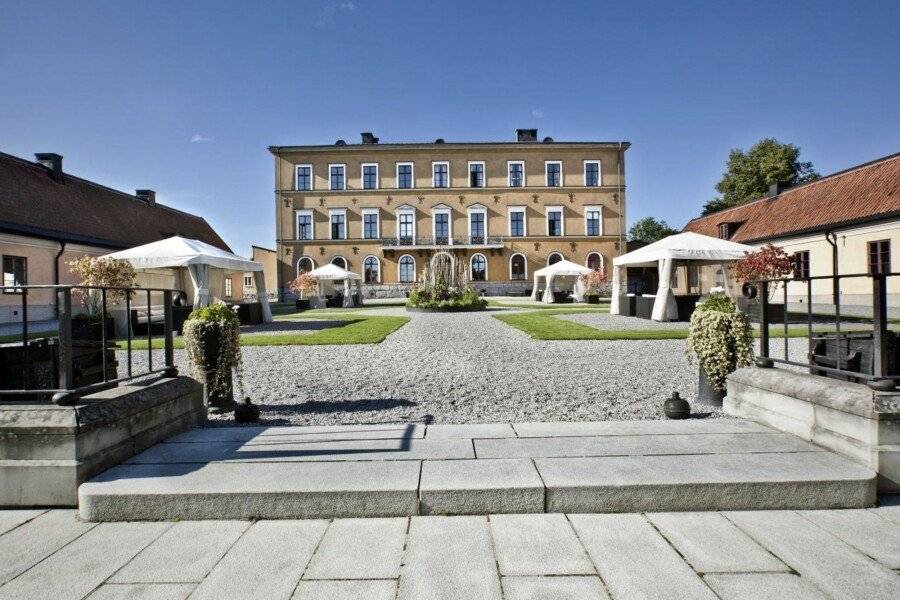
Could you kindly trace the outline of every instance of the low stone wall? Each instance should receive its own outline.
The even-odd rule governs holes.
[[[756,421],[782,431],[787,432],[847,456],[867,466],[877,473],[879,492],[900,492],[900,392],[876,392],[865,385],[776,368],[742,368],[728,376],[724,409],[727,414]]]
[[[77,489],[82,482],[138,453],[164,439],[206,421],[201,384],[187,377],[157,379],[147,383],[121,386],[86,396],[73,406],[19,403],[0,403],[0,507],[77,506]]]

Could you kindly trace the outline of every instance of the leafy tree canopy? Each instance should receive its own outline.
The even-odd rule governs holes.
[[[629,240],[640,240],[645,242],[652,243],[673,234],[678,233],[678,231],[670,227],[664,220],[660,220],[653,217],[646,217],[634,223],[629,230]]]
[[[740,149],[735,149],[730,152],[725,172],[715,188],[722,195],[710,201],[704,206],[703,215],[723,209],[739,205],[760,197],[768,191],[770,185],[776,183],[795,185],[817,179],[821,176],[814,170],[812,162],[799,162],[800,148],[792,144],[783,144],[772,138],[764,138],[746,152]]]

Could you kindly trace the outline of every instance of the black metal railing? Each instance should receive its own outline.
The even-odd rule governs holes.
[[[770,279],[754,281],[752,288],[745,286],[745,296],[752,295],[754,289],[759,302],[760,348],[757,366],[774,366],[774,363],[806,368],[810,373],[866,382],[876,389],[892,389],[900,378],[900,338],[889,328],[887,287],[889,279],[900,274],[900,273],[862,273]],[[860,314],[842,313],[841,281],[861,279],[871,280],[871,300],[871,314],[867,309]],[[804,323],[809,347],[806,362],[791,359],[789,348],[790,324]],[[776,295],[780,292],[782,302],[783,358],[772,355],[770,326],[779,324],[777,318],[773,319],[774,305],[770,298],[770,291]],[[813,287],[817,281],[830,282],[831,303],[814,302]],[[804,302],[806,306],[805,319],[797,319],[802,313],[789,307]],[[805,286],[805,295],[789,294],[789,284],[794,288]],[[813,309],[816,304],[831,308],[824,311]],[[817,330],[815,326],[826,326]]]
[[[389,238],[381,238],[381,247],[428,246],[442,247],[447,246],[479,246],[502,245],[503,241],[503,236],[481,236],[455,237],[451,239],[447,236],[440,236],[434,237],[428,236]]]
[[[0,351],[15,356],[15,363],[21,366],[20,377],[14,377],[9,369],[0,370],[0,400],[43,399],[59,404],[71,404],[81,396],[139,378],[154,375],[173,377],[178,373],[174,365],[173,300],[178,292],[172,289],[71,285],[0,286],[0,292],[20,296],[21,322],[21,339],[0,345]],[[40,294],[52,299],[58,324],[56,330],[35,332],[29,315],[29,297]],[[136,325],[140,325],[140,310],[146,315],[147,362],[144,369],[135,369],[133,343]],[[153,356],[154,294],[158,315],[161,302],[162,319],[154,324],[161,325],[163,340],[163,363],[155,369]],[[124,306],[124,337],[116,335],[110,304]],[[100,316],[88,312],[75,314],[72,296],[76,294],[88,299]],[[125,351],[125,373],[119,375],[116,351]],[[44,370],[36,377],[36,354],[41,355]],[[34,333],[48,335],[34,337]],[[53,372],[47,375],[48,366]]]

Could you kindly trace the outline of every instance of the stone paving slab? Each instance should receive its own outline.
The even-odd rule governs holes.
[[[79,513],[82,519],[90,521],[110,521],[144,519],[216,519],[287,518],[411,516],[418,513],[418,487],[420,463],[415,461],[383,461],[385,462],[215,463],[200,465],[165,464],[120,465],[81,485],[79,492]]]
[[[689,598],[695,600],[717,600],[716,596],[696,573],[652,526],[648,521],[639,515],[569,515],[571,523],[614,598]]]
[[[93,528],[97,524],[80,522],[76,519],[75,510],[54,510],[43,514],[0,537],[0,585],[19,575],[35,564],[54,553]],[[19,513],[22,511],[9,511]],[[0,511],[1,514],[8,511]]]
[[[502,596],[488,524],[487,517],[415,517],[411,520],[406,555],[399,582],[398,600],[455,599],[500,600]]]
[[[254,524],[228,552],[191,596],[192,600],[265,600],[290,597],[300,579],[304,569],[314,552],[328,525],[326,521],[313,520],[309,521],[261,521]]]
[[[742,435],[726,434],[683,434],[661,435],[610,436],[538,438],[496,439],[474,439],[477,458],[534,458],[557,457],[612,456],[639,456],[685,454],[711,454],[805,452],[817,452],[823,450],[793,435],[781,433],[750,433]]]
[[[719,596],[723,600],[776,600],[780,599],[799,600],[829,600],[829,598],[807,581],[796,575],[783,573],[747,573],[743,574],[711,574],[704,577],[706,582]]]
[[[400,566],[407,532],[408,520],[404,518],[390,518],[386,519],[338,519],[333,521],[327,530],[315,554],[303,575],[303,579],[353,579],[357,580],[376,579],[390,579],[399,577]]]
[[[159,444],[130,459],[126,464],[137,464],[231,462],[276,462],[280,463],[310,461],[392,461],[433,459],[450,460],[475,458],[470,439],[431,440],[423,439],[390,439],[354,440],[334,442],[283,442],[277,439],[263,441],[258,438],[252,443],[237,442],[183,443],[165,443]]]
[[[447,439],[460,438],[464,439],[487,438],[515,438],[516,434],[510,423],[486,423],[484,424],[436,424],[428,425],[426,436],[427,439]]]
[[[358,580],[356,581],[301,581],[298,585],[291,600],[394,600],[396,593],[396,582],[392,580]]]
[[[801,514],[806,518],[882,564],[893,569],[900,569],[900,529],[896,528],[886,527],[883,520],[875,514],[867,511],[838,510],[836,511],[806,511]]]
[[[195,588],[197,584],[160,583],[162,584],[139,583],[141,584],[105,584],[94,591],[86,600],[186,600]]]
[[[414,423],[402,424],[302,426],[257,426],[196,428],[173,437],[167,441],[174,442],[197,442],[234,441],[245,442],[265,438],[275,438],[294,441],[333,441],[367,439],[423,438],[425,434],[425,425]]]
[[[573,437],[607,435],[648,435],[715,434],[772,433],[772,429],[751,421],[731,419],[688,419],[682,420],[595,421],[557,422],[533,422],[513,423],[512,426],[519,437]]]
[[[881,506],[870,510],[879,517],[880,517],[898,524],[900,524],[900,505],[894,505],[890,506]]]
[[[543,515],[493,515],[489,518],[500,574],[506,576],[585,575],[595,575],[596,571],[565,516],[561,514],[547,514]]]
[[[45,510],[8,510],[6,511],[0,510],[0,535],[17,527],[37,517],[45,512]]]
[[[725,516],[753,538],[771,551],[805,579],[830,596],[850,600],[896,600],[900,595],[900,576],[866,556],[794,511],[752,511],[728,513]]]
[[[140,553],[110,579],[111,583],[200,583],[250,525],[247,521],[186,521],[177,523]]]
[[[449,514],[533,513],[544,512],[544,486],[531,459],[499,459],[488,460],[423,461],[420,485],[420,514]]]
[[[607,600],[609,597],[599,577],[593,576],[566,576],[564,577],[504,577],[502,581],[505,600]]]
[[[702,573],[731,572],[767,572],[790,571],[787,566],[758,544],[719,513],[711,512],[686,512],[684,513],[650,513],[645,516],[675,548],[696,571]]]
[[[687,511],[727,509],[830,508],[861,508],[875,505],[875,473],[835,454],[824,452],[781,453],[571,458],[537,458],[535,463],[546,488],[546,512],[588,512]]]

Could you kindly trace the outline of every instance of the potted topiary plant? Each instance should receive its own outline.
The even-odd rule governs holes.
[[[767,244],[758,250],[745,253],[744,258],[734,263],[730,268],[736,280],[742,284],[748,284],[761,280],[782,279],[792,274],[794,264],[792,259],[783,248],[771,244]],[[759,299],[747,298],[741,298],[739,308],[751,315],[756,321],[761,322],[761,305]],[[770,304],[769,309],[770,322],[783,322],[785,315],[785,306],[781,304]],[[768,286],[768,299],[770,303],[776,292],[783,284],[773,283]]]
[[[75,316],[72,321],[72,339],[98,341],[102,339],[104,326],[108,340],[115,336],[114,318],[109,315],[109,308],[125,300],[127,292],[123,290],[106,290],[106,314],[104,310],[101,290],[95,289],[76,288],[74,292],[80,299],[87,312]],[[121,288],[135,288],[136,272],[130,262],[100,257],[85,256],[69,262],[70,272],[79,276],[81,286],[97,286]]]
[[[746,315],[738,310],[731,299],[723,295],[713,295],[696,307],[691,318],[686,350],[688,358],[692,363],[695,359],[699,365],[699,401],[720,407],[725,394],[726,376],[739,367],[750,365],[752,358],[752,331]]]
[[[316,278],[307,273],[303,272],[289,284],[289,289],[300,297],[295,302],[296,309],[302,311],[310,308],[310,300],[305,297],[317,291],[318,283]]]
[[[224,303],[218,303],[194,310],[184,323],[183,334],[185,349],[189,360],[191,376],[204,384],[204,395],[207,406],[218,412],[227,412],[234,409],[233,372],[242,391],[242,363],[239,339],[240,335],[240,324],[236,313]]]
[[[600,293],[602,286],[607,282],[607,275],[601,270],[597,268],[578,277],[581,283],[584,287],[584,299],[586,303],[593,304],[599,304],[600,298]]]

